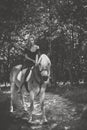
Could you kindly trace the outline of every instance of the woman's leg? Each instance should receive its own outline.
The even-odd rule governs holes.
[[[19,89],[18,93],[20,93],[23,85],[26,83],[26,79],[28,75],[28,74],[31,75],[29,74],[30,72],[31,71],[29,67],[26,72],[22,83]]]
[[[32,73],[32,69],[31,68],[29,74],[26,78],[26,81],[29,81],[30,78]]]

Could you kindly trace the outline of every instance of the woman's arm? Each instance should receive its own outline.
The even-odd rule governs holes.
[[[40,55],[40,51],[39,46],[37,46],[36,57],[35,62],[36,60],[36,65],[38,63],[39,55]]]
[[[25,54],[25,57],[26,59],[32,61],[35,65],[36,63],[36,61],[34,60],[27,56],[29,55]]]
[[[37,65],[38,61],[38,57],[39,59],[38,54],[36,54],[36,59],[35,60]]]

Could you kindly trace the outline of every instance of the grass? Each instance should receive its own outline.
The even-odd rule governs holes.
[[[73,88],[75,87],[71,88],[73,89],[67,90],[61,95],[65,97],[65,98],[69,98],[68,99],[73,101],[77,103],[87,104],[87,88],[85,87],[77,87]]]
[[[87,88],[86,84],[81,84],[83,85],[79,84],[81,85],[77,84],[79,85],[73,85],[72,87],[69,85],[63,85],[62,87],[56,86],[57,87],[53,86],[48,88],[47,92],[51,92],[52,93],[57,94],[64,97],[65,98],[67,98],[72,101],[78,103],[87,104]]]

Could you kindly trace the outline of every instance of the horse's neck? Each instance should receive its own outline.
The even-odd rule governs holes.
[[[39,69],[37,65],[33,68],[33,74],[37,76],[38,78],[39,76]]]

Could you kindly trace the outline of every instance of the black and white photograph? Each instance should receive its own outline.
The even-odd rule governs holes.
[[[0,130],[87,130],[87,0],[0,0]]]

